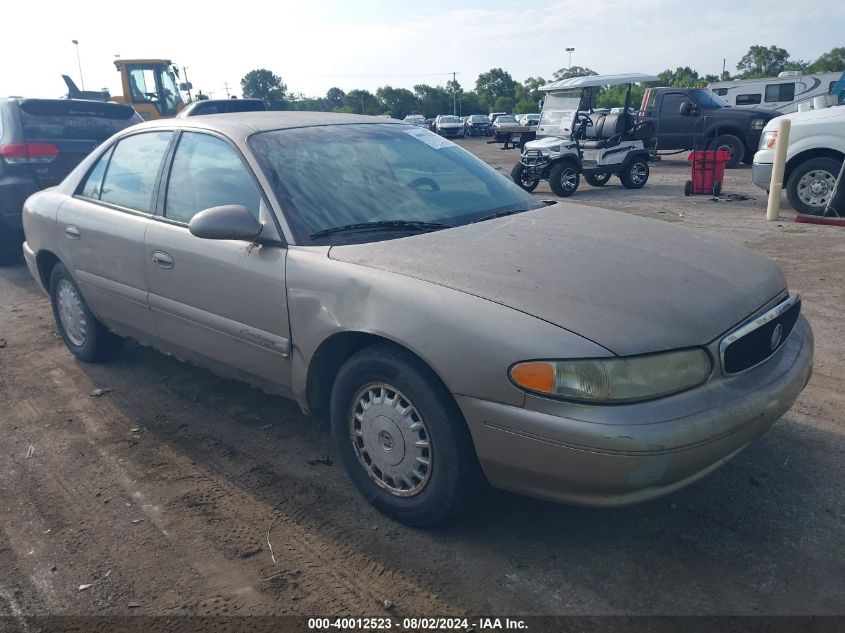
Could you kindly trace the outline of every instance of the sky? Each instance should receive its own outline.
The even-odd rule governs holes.
[[[218,99],[229,93],[240,96],[240,80],[250,69],[266,68],[281,76],[290,91],[320,97],[331,87],[376,89],[385,85],[410,88],[419,83],[444,85],[454,71],[463,87],[473,87],[478,74],[499,66],[520,82],[530,76],[551,77],[554,71],[569,64],[565,48],[573,47],[572,65],[586,66],[602,74],[649,73],[687,65],[704,74],[721,72],[724,58],[730,71],[752,44],[777,45],[788,50],[794,58],[812,60],[835,46],[845,46],[845,1],[796,2],[792,0],[603,0],[599,2],[488,0],[418,0],[412,3],[395,0],[312,0],[232,3],[147,0],[142,2],[42,0],[12,3],[4,8],[3,50],[0,66],[0,96],[57,97],[66,93],[60,74],[68,74],[81,86],[76,40],[86,89],[108,88],[114,96],[122,93],[113,58],[166,58],[185,68],[194,87]]]

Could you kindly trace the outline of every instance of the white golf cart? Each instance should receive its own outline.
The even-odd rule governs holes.
[[[557,81],[540,88],[546,93],[535,140],[525,144],[519,161],[510,172],[514,181],[526,191],[533,191],[541,180],[548,180],[553,192],[562,197],[570,196],[577,190],[582,173],[589,184],[597,187],[605,185],[613,174],[618,175],[623,186],[630,189],[639,189],[645,185],[649,176],[649,141],[655,136],[652,123],[640,123],[635,109],[631,107],[631,88],[634,83],[657,81],[658,77],[641,74],[621,74],[574,77]],[[627,88],[624,108],[594,109],[595,98],[603,87],[626,84]]]

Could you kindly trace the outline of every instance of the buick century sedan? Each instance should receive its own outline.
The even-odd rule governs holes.
[[[349,478],[368,501],[395,519],[414,525],[434,524],[467,509],[485,484],[555,501],[604,506],[641,502],[681,488],[719,467],[762,434],[790,408],[811,375],[813,334],[777,265],[761,254],[669,224],[597,208],[541,201],[445,138],[404,122],[342,114],[255,112],[149,122],[121,131],[98,148],[57,187],[30,196],[24,210],[25,255],[30,271],[50,297],[58,330],[70,352],[84,362],[106,359],[126,336],[190,362],[296,400],[303,410],[331,427]]]

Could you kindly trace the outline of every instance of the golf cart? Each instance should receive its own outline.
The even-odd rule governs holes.
[[[512,180],[528,192],[533,191],[543,179],[548,180],[553,192],[562,197],[570,196],[577,190],[582,173],[589,184],[598,187],[607,183],[612,175],[617,175],[625,188],[638,189],[644,186],[649,176],[649,157],[648,142],[654,135],[653,124],[639,122],[636,111],[631,106],[631,88],[634,83],[657,81],[655,76],[639,74],[621,74],[574,77],[557,81],[540,88],[546,93],[535,140],[525,144],[519,161],[511,171]],[[624,108],[594,109],[595,99],[603,87],[626,84],[627,88]]]

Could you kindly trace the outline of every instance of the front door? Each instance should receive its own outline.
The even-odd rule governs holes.
[[[660,104],[658,129],[659,139],[659,149],[691,149],[692,145],[694,127],[699,117],[693,114],[681,115],[680,110],[682,104],[686,102],[694,103],[687,95],[681,92],[668,92],[663,94]],[[699,126],[698,132],[702,135],[702,143],[704,130]]]
[[[125,137],[104,153],[94,165],[75,196],[61,205],[57,217],[61,259],[70,269],[92,311],[102,322],[122,333],[144,340],[155,334],[154,320],[147,302],[147,276],[144,254],[144,236],[152,216],[159,173],[173,132],[149,132]]]
[[[259,217],[262,197],[259,186],[236,148],[222,138],[205,133],[183,132],[176,148],[158,216],[151,222],[146,234],[145,258],[150,291],[149,301],[155,317],[160,337],[187,357],[196,356],[222,373],[283,390],[290,385],[290,340],[285,283],[285,247],[273,245],[255,245],[245,241],[200,239],[191,234],[187,225],[193,215],[207,208],[229,204],[242,204]]]

